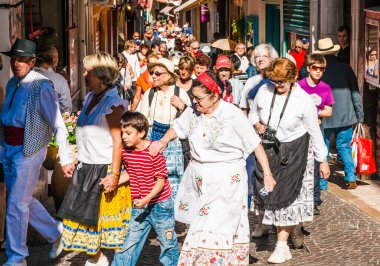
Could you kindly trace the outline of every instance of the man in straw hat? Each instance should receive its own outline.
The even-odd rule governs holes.
[[[321,80],[331,86],[335,103],[333,109],[333,113],[331,117],[324,118],[322,125],[324,130],[325,142],[329,150],[329,144],[330,136],[334,133],[336,140],[336,146],[344,165],[345,179],[348,189],[354,189],[357,187],[355,170],[352,158],[350,144],[352,140],[352,126],[357,123],[363,123],[364,119],[364,114],[361,96],[359,92],[357,80],[355,74],[350,65],[341,62],[337,59],[336,54],[340,49],[340,45],[334,45],[330,38],[326,38],[318,41],[318,50],[314,52],[320,54],[324,54],[327,62],[326,68]]]
[[[9,52],[1,52],[10,57],[11,68],[14,75],[7,83],[5,104],[3,108],[0,126],[0,144],[4,149],[3,163],[6,187],[9,194],[6,215],[7,226],[6,231],[6,253],[9,260],[3,265],[10,266],[26,265],[25,259],[28,255],[28,249],[26,245],[28,224],[29,222],[48,242],[54,244],[49,257],[54,258],[58,256],[62,249],[61,241],[62,223],[55,221],[37,199],[33,198],[33,192],[37,184],[42,163],[46,157],[47,145],[51,138],[53,131],[59,147],[59,153],[62,166],[62,170],[67,177],[71,176],[74,170],[70,148],[67,138],[68,134],[60,113],[56,94],[52,82],[44,76],[33,70],[36,60],[36,46],[34,42],[24,39],[17,39]]]

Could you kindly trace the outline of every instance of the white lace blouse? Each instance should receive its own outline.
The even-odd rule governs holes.
[[[310,134],[316,161],[322,162],[327,155],[327,151],[318,122],[317,110],[314,102],[310,95],[305,92],[296,82],[292,91],[289,100],[278,128],[277,127],[281,112],[283,108],[286,98],[286,96],[277,94],[274,105],[270,125],[271,129],[277,129],[277,138],[282,142],[290,142],[300,137],[307,132]],[[260,89],[253,102],[250,103],[250,107],[249,120],[253,125],[260,121],[264,124],[267,125],[270,112],[270,108],[274,91],[274,88],[272,84],[265,84]]]
[[[121,99],[119,95],[116,87],[114,87],[105,93],[105,94],[99,103],[92,109],[88,115],[85,114],[87,108],[93,97],[93,92],[90,92],[86,97],[87,99],[83,109],[78,119],[76,131],[76,139],[78,151],[78,161],[89,164],[112,164],[112,158],[113,142],[109,127],[107,122],[106,115],[112,113],[112,107],[124,106],[124,109],[127,110],[128,103]]]
[[[211,116],[196,113],[193,108],[187,108],[181,116],[174,121],[173,128],[180,139],[184,139],[189,138],[191,158],[200,163],[235,162],[241,160],[254,151],[261,141],[257,134],[241,110],[234,105],[221,100],[218,107]]]

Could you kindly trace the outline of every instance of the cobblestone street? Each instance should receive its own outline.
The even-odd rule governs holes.
[[[321,215],[315,217],[314,221],[310,224],[306,224],[305,229],[311,234],[305,237],[305,244],[304,249],[291,250],[294,259],[282,265],[353,265],[357,266],[366,265],[380,265],[380,223],[344,200],[343,200],[330,191],[324,191],[322,197],[324,202],[321,207]],[[47,259],[50,246],[44,242],[34,238],[31,246],[30,244],[30,255],[28,261],[28,266],[62,265],[83,266],[87,258],[84,254],[62,252],[64,253],[56,260],[51,260]],[[251,243],[250,254],[250,263],[253,265],[267,265],[266,261],[273,250],[276,240],[276,234],[273,227],[268,238],[253,239]],[[160,265],[158,259],[160,250],[159,243],[155,240],[155,236],[152,232],[141,255],[138,265]],[[184,226],[178,226],[177,231],[180,243],[182,243],[185,237]],[[335,172],[332,178],[333,183],[342,177]],[[256,222],[255,217],[251,215],[251,229],[252,231]],[[5,252],[0,252],[0,264],[5,261]],[[113,251],[105,251],[110,261],[113,255]]]

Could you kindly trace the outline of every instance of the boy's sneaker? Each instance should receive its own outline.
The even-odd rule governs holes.
[[[314,209],[313,214],[316,215],[320,215],[320,211],[317,206],[314,206]]]
[[[283,263],[291,259],[292,259],[292,255],[288,246],[280,246],[276,245],[276,247],[274,251],[271,255],[268,260],[268,263],[279,264]]]
[[[103,253],[102,255],[99,259],[97,263],[93,263],[88,260],[86,261],[85,266],[109,266],[109,262],[107,258]]]

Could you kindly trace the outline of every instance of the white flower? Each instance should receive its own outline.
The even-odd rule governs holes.
[[[68,132],[72,133],[74,129],[72,126],[68,126],[67,128]]]

